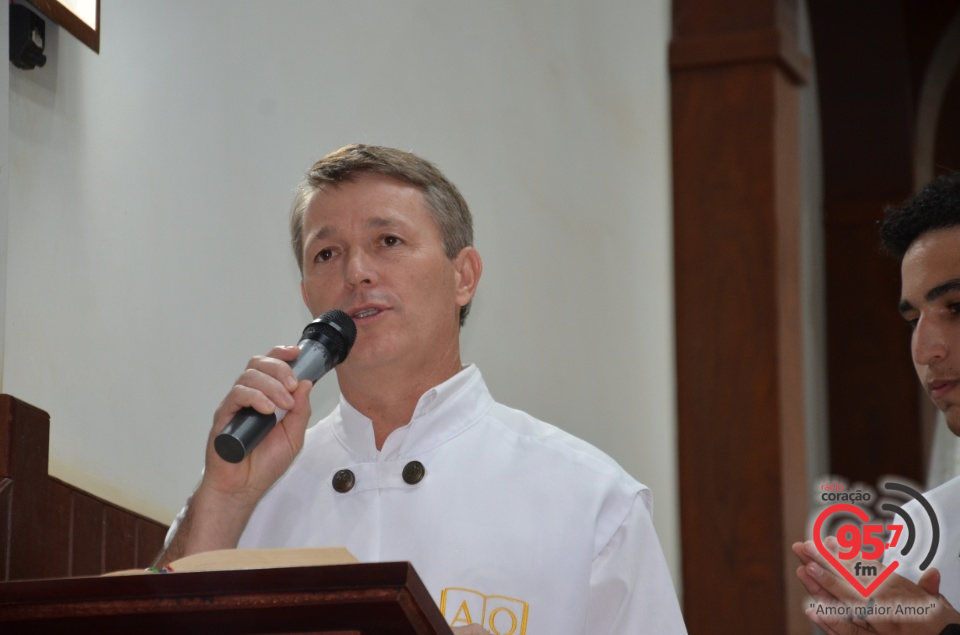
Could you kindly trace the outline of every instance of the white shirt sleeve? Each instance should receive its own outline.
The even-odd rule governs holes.
[[[585,632],[594,635],[686,635],[686,630],[672,581],[663,556],[643,494],[638,494],[628,515],[610,540],[593,562],[592,566]]]

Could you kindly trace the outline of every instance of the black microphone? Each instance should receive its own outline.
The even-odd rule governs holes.
[[[356,327],[349,315],[339,310],[330,310],[306,326],[298,345],[300,352],[298,357],[289,364],[298,380],[307,379],[314,383],[346,358],[356,338]],[[273,414],[262,414],[250,407],[244,407],[215,438],[214,444],[217,454],[226,461],[236,463],[242,461],[267,434],[285,415],[286,411],[278,409]]]

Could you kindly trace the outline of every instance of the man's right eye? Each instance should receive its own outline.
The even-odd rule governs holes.
[[[321,249],[317,254],[315,260],[318,262],[324,262],[330,260],[331,257],[332,259],[333,253],[331,249]]]

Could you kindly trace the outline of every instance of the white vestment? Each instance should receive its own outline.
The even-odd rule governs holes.
[[[494,402],[477,368],[472,366],[421,396],[410,423],[392,433],[377,452],[371,421],[342,399],[338,409],[308,431],[303,451],[280,480],[260,501],[240,540],[240,548],[345,546],[362,562],[410,561],[452,626],[476,623],[499,635],[669,635],[686,633],[675,592],[652,524],[650,492],[601,451],[551,425]],[[336,472],[349,469],[355,484],[343,494],[331,486]],[[426,470],[421,480],[412,484],[404,480],[404,468],[416,460]]]

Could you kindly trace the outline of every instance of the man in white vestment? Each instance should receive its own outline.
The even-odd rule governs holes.
[[[336,373],[341,394],[339,407],[308,431],[310,381],[298,381],[288,364],[300,353],[296,347],[278,347],[250,362],[215,413],[202,480],[172,527],[160,564],[198,552],[222,548],[344,546],[362,561],[411,561],[457,635],[488,632],[503,635],[685,634],[676,595],[651,521],[652,494],[601,451],[551,425],[495,402],[477,367],[460,362],[459,334],[482,273],[481,257],[473,246],[472,218],[460,192],[432,164],[412,154],[388,148],[357,145],[345,147],[315,163],[299,187],[291,214],[292,245],[302,273],[301,296],[314,317],[336,308],[354,318],[357,340]],[[266,414],[282,409],[288,414],[241,463],[228,463],[218,456],[211,441],[244,406]]]

